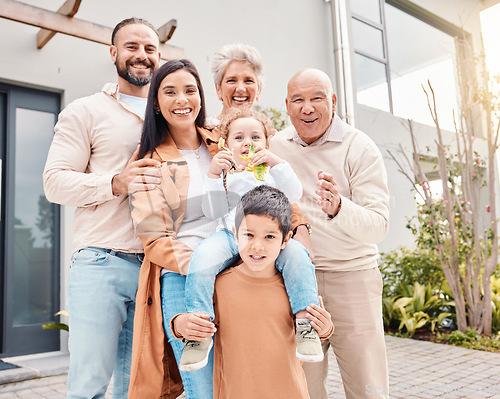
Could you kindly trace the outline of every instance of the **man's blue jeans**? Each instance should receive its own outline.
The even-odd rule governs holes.
[[[218,274],[238,259],[238,251],[233,233],[225,228],[202,241],[192,254],[186,284],[186,307],[188,312],[203,312],[214,319],[213,299],[215,279]],[[315,271],[308,252],[302,244],[292,239],[281,252],[274,265],[282,274],[292,310],[294,314],[313,304],[319,305]]]
[[[183,342],[175,338],[170,329],[170,320],[177,314],[186,312],[185,301],[185,287],[186,277],[177,273],[172,272],[168,272],[161,277],[161,291],[163,320],[164,328],[169,342],[174,352],[178,364],[179,363],[184,345]],[[206,366],[196,371],[184,372],[180,371],[187,399],[213,399],[213,349],[212,349]]]
[[[69,339],[70,365],[67,386],[68,398],[73,399],[104,398],[111,377],[113,374],[113,399],[127,399],[132,351],[133,323],[135,308],[135,302],[142,256],[119,253],[98,248],[85,248],[73,254],[70,270],[68,303],[69,311]]]

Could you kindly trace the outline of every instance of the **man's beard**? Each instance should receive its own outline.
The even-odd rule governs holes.
[[[119,65],[119,61],[118,58],[115,62],[116,69],[119,76],[131,84],[135,86],[141,87],[146,85],[150,83],[153,74],[151,69],[150,76],[144,77],[138,77],[133,75],[128,68],[130,64],[134,63],[138,63],[144,65],[148,67],[152,67],[152,63],[140,62],[136,62],[135,60],[127,61],[125,64],[125,68],[121,68]]]

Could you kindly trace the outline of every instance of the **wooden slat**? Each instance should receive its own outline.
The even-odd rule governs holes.
[[[161,43],[164,43],[170,40],[174,33],[177,26],[177,20],[175,19],[171,19],[171,20],[164,24],[164,25],[157,29]]]
[[[81,3],[81,0],[67,0],[59,9],[56,13],[70,17],[73,17],[77,12]],[[57,32],[52,30],[42,29],[37,33],[37,48],[40,49],[44,47]]]
[[[112,29],[107,27],[72,17],[65,16],[51,11],[29,5],[13,0],[0,0],[0,17],[3,18],[45,29],[106,45],[110,45]],[[183,49],[178,47],[162,43],[160,43],[160,48],[162,59],[167,60],[171,59],[182,58],[184,53]]]

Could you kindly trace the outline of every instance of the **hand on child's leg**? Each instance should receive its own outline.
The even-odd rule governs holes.
[[[323,360],[323,353],[320,338],[325,338],[332,334],[334,328],[332,323],[331,316],[325,309],[321,296],[319,296],[319,300],[320,306],[312,304],[306,308],[306,311],[301,311],[296,314],[296,331],[297,347],[296,354],[299,360],[306,362],[318,362]],[[301,317],[299,319],[299,313]]]
[[[313,304],[307,308],[307,313],[306,318],[309,319],[311,324],[318,333],[319,337],[324,337],[329,333],[333,332],[334,327],[330,313],[324,308],[324,304],[321,296],[319,296],[320,306]]]
[[[204,313],[199,312],[197,313],[184,313],[179,315],[175,318],[174,327],[176,332],[186,339],[200,341],[204,340],[212,336],[216,331],[215,325],[209,320],[209,316]]]
[[[296,354],[298,359],[305,362],[318,362],[323,360],[323,353],[320,339],[320,335],[325,335],[332,332],[333,325],[329,313],[325,310],[321,297],[318,297],[321,307],[314,304],[310,305],[304,310],[296,313],[296,331],[297,347]]]
[[[212,337],[216,330],[214,323],[210,322],[210,317],[204,313],[200,312],[194,313],[185,313],[177,316],[174,321],[174,329],[186,339],[184,349],[178,365],[180,371],[194,371],[204,367],[207,363],[210,351],[213,345]]]

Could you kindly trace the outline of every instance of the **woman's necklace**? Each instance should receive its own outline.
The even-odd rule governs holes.
[[[198,149],[193,150],[197,160],[198,158],[199,160],[200,156],[199,152],[201,147],[196,148]]]

